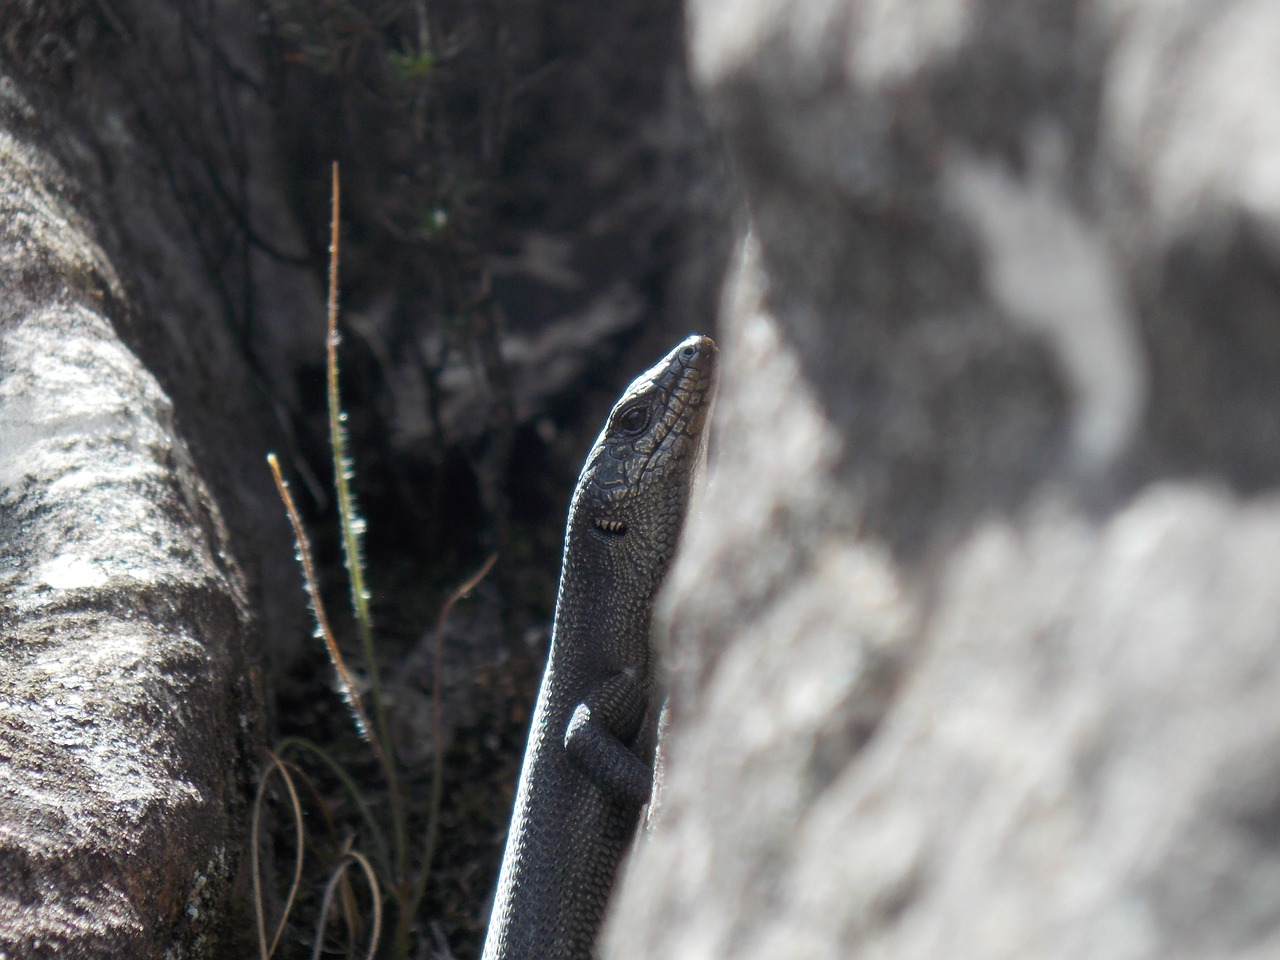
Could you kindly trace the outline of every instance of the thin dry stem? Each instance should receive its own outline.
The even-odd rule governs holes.
[[[442,800],[443,778],[443,754],[441,677],[443,669],[443,635],[446,622],[457,602],[464,598],[488,575],[498,558],[497,552],[491,554],[477,571],[452,592],[443,605],[438,617],[434,637],[434,656],[432,690],[433,730],[433,764],[430,803],[427,829],[419,875],[408,914],[414,915],[426,889],[438,837],[439,812]]]
[[[332,165],[331,234],[327,312],[327,383],[330,438],[344,554],[348,575],[352,605],[366,665],[374,725],[365,724],[365,732],[373,747],[384,776],[390,798],[394,854],[394,870],[398,884],[403,884],[408,868],[408,850],[405,814],[381,688],[380,674],[375,653],[368,591],[365,582],[357,510],[350,484],[350,462],[347,456],[339,387],[339,367],[337,351],[340,340],[337,323],[339,310],[338,287],[340,260],[340,182],[337,162]]]
[[[251,863],[254,905],[261,960],[270,960],[276,949],[287,923],[301,881],[304,853],[305,836],[300,801],[288,770],[279,757],[269,751],[270,765],[263,773],[259,781],[252,812],[251,847]],[[260,865],[261,815],[266,785],[274,771],[278,771],[288,794],[295,827],[295,862],[294,873],[282,912],[273,936],[268,945],[265,927],[265,906],[262,894],[262,881]]]
[[[312,960],[318,960],[323,948],[324,936],[335,893],[351,865],[355,862],[363,871],[370,889],[370,900],[373,913],[370,936],[365,956],[367,960],[373,960],[381,937],[382,917],[381,890],[371,864],[361,853],[348,849],[331,874],[324,892],[313,945]]]
[[[276,750],[283,758],[290,750],[305,751],[321,762],[339,782],[355,806],[358,814],[369,833],[369,837],[389,882],[393,879],[392,868],[385,837],[356,782],[337,760],[317,744],[304,738],[294,736],[285,738],[277,743]]]
[[[319,583],[309,543],[287,482],[284,478],[276,457],[272,452],[267,458],[279,493],[294,531],[299,560],[303,568],[304,583],[311,602],[319,631],[337,675],[344,696],[356,717],[357,723],[368,739],[380,763],[385,767],[386,759],[370,724],[353,678],[338,647],[319,592]]]

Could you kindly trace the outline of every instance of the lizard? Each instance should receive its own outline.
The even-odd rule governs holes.
[[[694,334],[683,341],[623,391],[585,461],[571,501],[550,648],[532,720],[482,960],[589,960],[619,864],[652,790],[655,699],[650,637],[652,604],[677,543],[702,452],[718,351],[710,338]]]

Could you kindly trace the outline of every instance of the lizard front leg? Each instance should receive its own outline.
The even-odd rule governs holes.
[[[648,801],[652,790],[652,770],[633,750],[650,706],[651,682],[639,669],[630,668],[611,675],[592,690],[574,710],[566,730],[564,745],[567,754],[580,770],[609,798],[638,808]]]

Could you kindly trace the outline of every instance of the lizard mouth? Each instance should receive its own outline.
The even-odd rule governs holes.
[[[626,523],[618,520],[602,519],[596,519],[594,522],[595,527],[602,532],[611,536],[620,537],[626,534],[628,528]]]

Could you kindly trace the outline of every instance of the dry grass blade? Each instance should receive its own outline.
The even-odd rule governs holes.
[[[480,568],[469,578],[452,592],[444,604],[438,617],[436,635],[437,657],[439,656],[440,636],[446,621],[456,603],[465,598],[488,575],[498,558],[496,551],[489,556]]]
[[[385,767],[387,763],[382,751],[380,742],[373,732],[353,678],[337,645],[319,591],[319,584],[308,540],[287,482],[284,478],[276,456],[272,452],[267,458],[279,493],[293,529],[298,549],[298,557],[303,569],[304,581],[312,606],[318,629],[338,677],[343,695],[354,715],[361,732],[370,744],[380,763]]]
[[[441,703],[441,678],[443,667],[443,636],[445,624],[455,605],[464,598],[488,575],[498,558],[497,552],[491,554],[477,571],[452,592],[442,607],[438,617],[434,637],[434,657],[432,687],[433,741],[434,750],[430,805],[427,830],[419,872],[408,911],[410,916],[414,915],[425,893],[438,836],[439,813],[442,800],[443,778],[443,755]]]
[[[300,802],[290,774],[285,764],[273,753],[269,753],[271,764],[264,771],[259,781],[252,812],[251,849],[251,863],[254,907],[261,960],[268,960],[273,955],[285,928],[301,881],[303,865],[305,836]],[[295,825],[295,860],[294,873],[281,915],[269,944],[266,937],[265,918],[265,906],[262,893],[262,881],[259,848],[261,840],[261,813],[267,784],[273,772],[278,772],[286,788]]]
[[[339,762],[317,744],[297,736],[285,738],[277,743],[276,752],[284,759],[290,752],[305,753],[322,763],[338,781],[356,808],[358,815],[368,832],[370,841],[383,869],[384,877],[389,878],[393,876],[389,852],[384,834],[376,821],[364,795],[357,784]],[[320,807],[330,825],[331,836],[333,832],[332,822],[329,818],[328,805],[321,800]]]
[[[334,896],[352,863],[359,865],[363,871],[370,889],[371,904],[373,912],[369,942],[365,955],[366,960],[372,960],[377,950],[381,935],[382,917],[381,891],[372,867],[368,860],[357,851],[348,850],[338,863],[331,874],[324,892],[313,945],[312,960],[318,960],[323,949],[324,933],[333,904]]]

